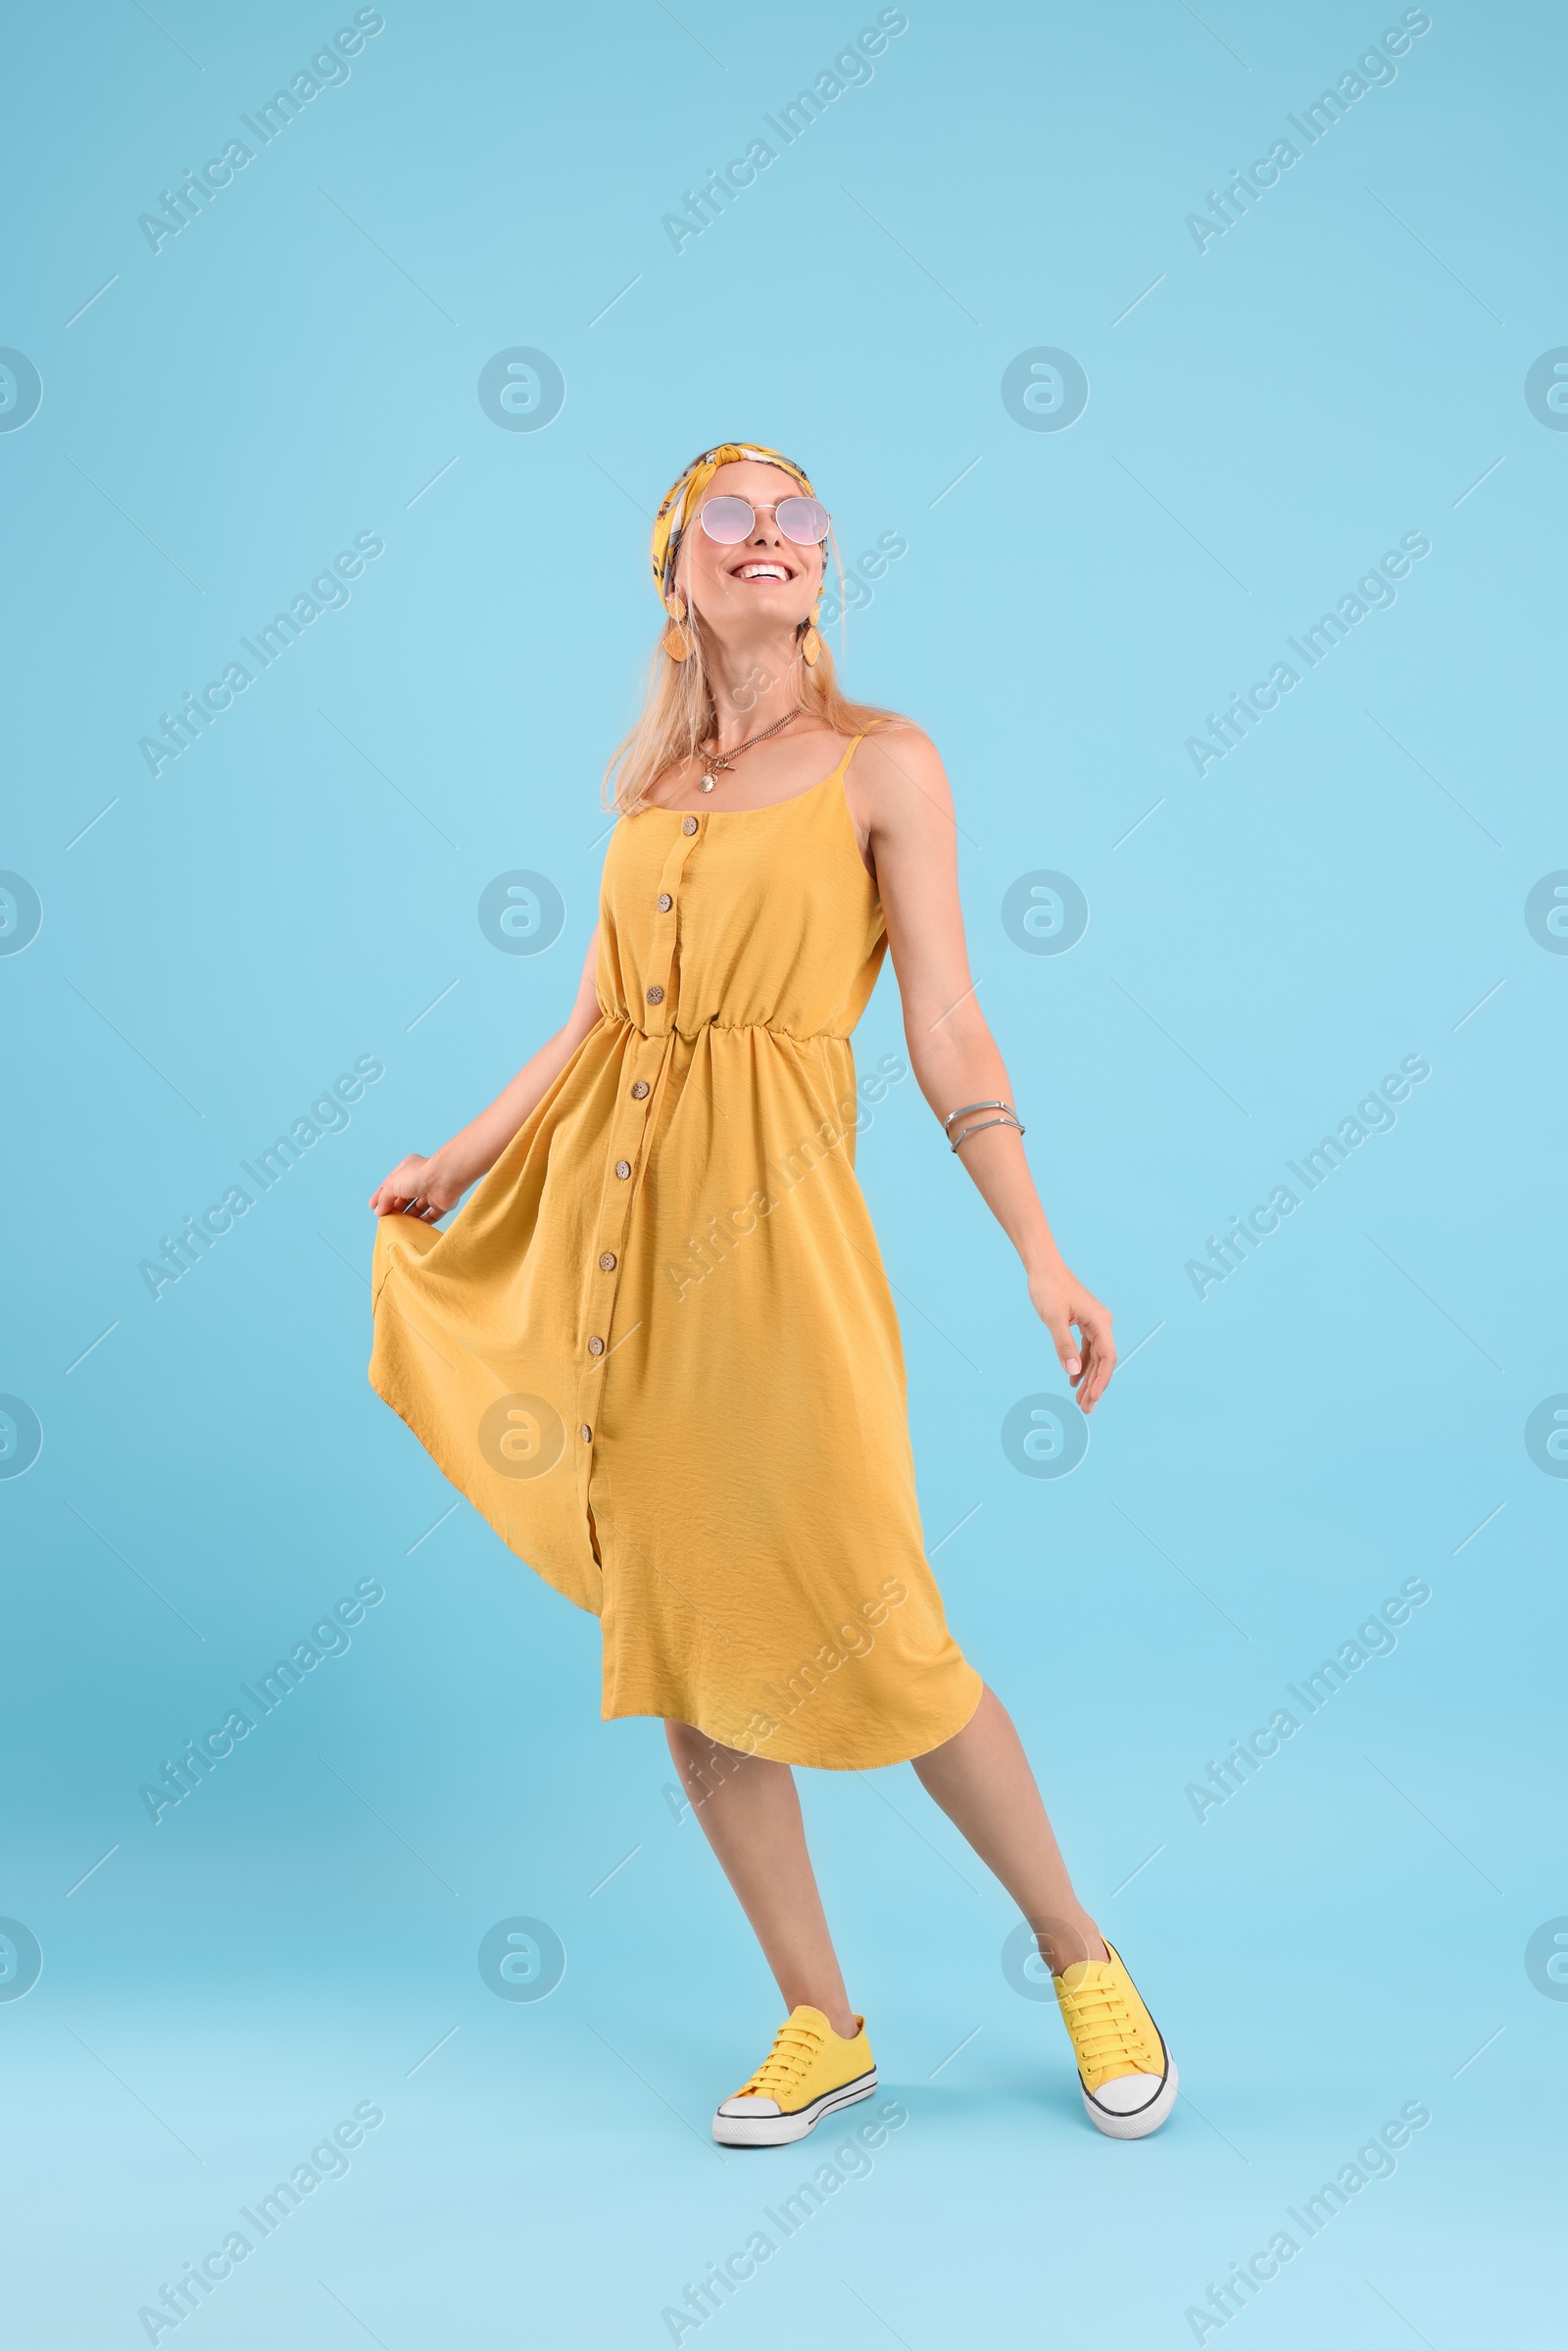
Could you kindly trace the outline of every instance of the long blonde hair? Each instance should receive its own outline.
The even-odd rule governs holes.
[[[604,805],[629,816],[645,806],[659,775],[692,758],[713,736],[718,718],[710,668],[710,640],[706,629],[688,595],[683,632],[691,649],[685,661],[674,661],[659,646],[653,654],[643,710],[607,764],[604,777]],[[840,690],[831,654],[823,641],[814,665],[807,662],[800,649],[804,626],[791,653],[791,679],[796,704],[839,732],[853,736],[906,723],[898,713],[851,700]],[[839,581],[839,605],[843,612],[843,568],[834,540],[833,551]],[[759,676],[753,681],[761,687],[775,682],[770,676]],[[685,573],[684,549],[679,569]]]

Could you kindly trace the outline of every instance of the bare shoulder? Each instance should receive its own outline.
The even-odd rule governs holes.
[[[851,772],[858,781],[868,826],[883,833],[929,820],[934,815],[951,820],[952,793],[940,754],[929,736],[914,723],[901,719],[868,734],[857,752]]]

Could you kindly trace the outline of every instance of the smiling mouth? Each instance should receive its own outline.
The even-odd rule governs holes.
[[[751,563],[738,566],[730,576],[744,582],[769,581],[787,584],[792,575],[788,567],[775,562],[764,561]]]

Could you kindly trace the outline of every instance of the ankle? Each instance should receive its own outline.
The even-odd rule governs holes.
[[[804,2005],[813,2008],[824,2017],[833,2031],[840,2038],[852,2039],[858,2036],[861,2029],[860,2023],[847,2004],[847,1999],[842,1989],[834,1996],[795,1984],[787,1987],[780,1983],[780,1990],[789,2010]]]
[[[1070,1965],[1087,1960],[1102,1963],[1108,1961],[1109,1951],[1093,1919],[1086,1913],[1081,1912],[1070,1918],[1054,1917],[1036,1926],[1036,1936],[1041,1955],[1054,1975],[1060,1976]]]

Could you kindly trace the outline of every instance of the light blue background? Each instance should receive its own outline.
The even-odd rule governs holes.
[[[821,2157],[718,2155],[707,2118],[766,2045],[777,1997],[670,1779],[657,1724],[599,1724],[597,1631],[508,1554],[366,1386],[370,1186],[469,1116],[565,1013],[594,906],[603,763],[632,711],[658,620],[645,567],[646,513],[696,449],[757,434],[811,468],[851,561],[890,530],[909,545],[849,626],[847,682],[931,729],[956,788],[973,959],[1061,1244],[1135,1347],[1069,1479],[1019,1476],[999,1435],[1018,1399],[1061,1385],[1013,1264],[907,1080],[877,1113],[859,1159],[903,1314],[923,1509],[956,1633],[1020,1721],[1074,1869],[1170,2033],[1188,2095],[1157,2140],[1102,2143],[1083,2121],[1060,2024],[1003,1978],[1011,1910],[907,1772],[805,1779],[805,1802],[849,1978],[908,2124],[710,2325],[730,2344],[1188,2343],[1186,2311],[1411,2099],[1433,2123],[1259,2297],[1244,2330],[1258,2345],[1546,2344],[1568,2011],[1526,1976],[1529,1935],[1568,1909],[1560,1829],[1563,1484],[1526,1454],[1526,1416],[1567,1384],[1560,1196],[1564,960],[1527,932],[1525,895],[1567,860],[1557,716],[1565,437],[1526,408],[1526,368],[1568,338],[1558,241],[1563,28],[1556,11],[1440,5],[1397,70],[1201,255],[1183,221],[1400,15],[1369,6],[909,7],[907,31],[711,226],[677,255],[660,222],[876,15],[615,0],[591,12],[388,2],[383,32],[193,223],[154,255],[136,221],[353,15],[95,1],[12,19],[6,183],[29,227],[0,327],[43,375],[40,412],[0,443],[11,678],[3,863],[41,895],[42,931],[0,968],[8,1072],[10,1294],[0,1377],[42,1420],[42,1456],[4,1484],[9,1851],[0,1906],[41,1940],[42,1980],[0,2013],[10,2082],[11,2334],[40,2347],[142,2343],[136,2313],[363,2100],[386,2123],[188,2322],[208,2346],[668,2342],[660,2315]],[[364,1577],[387,1596],[199,1791],[153,1826],[136,1790]],[[363,1053],[386,1065],[353,1114],[156,1304],[136,1268]],[[1245,1267],[1200,1300],[1183,1266],[1408,1053],[1433,1074]],[[157,781],[136,743],[363,530],[386,554]],[[1410,1576],[1433,1597],[1245,1790],[1200,1824],[1183,1791]],[[1432,555],[1201,781],[1183,744],[1409,530]],[[552,1925],[568,1966],[545,2002],[493,1998],[474,1962],[481,1935],[517,1913]],[[519,866],[555,880],[567,923],[548,954],[499,955],[475,919],[486,883]],[[499,431],[475,396],[481,367],[517,344],[551,354],[568,390],[548,430]],[[1071,430],[1020,430],[999,393],[1007,363],[1037,345],[1070,351],[1092,389]],[[1074,877],[1092,917],[1069,955],[1024,955],[1000,920],[1008,885],[1042,867]],[[861,1066],[903,1042],[890,974],[860,1029]]]

